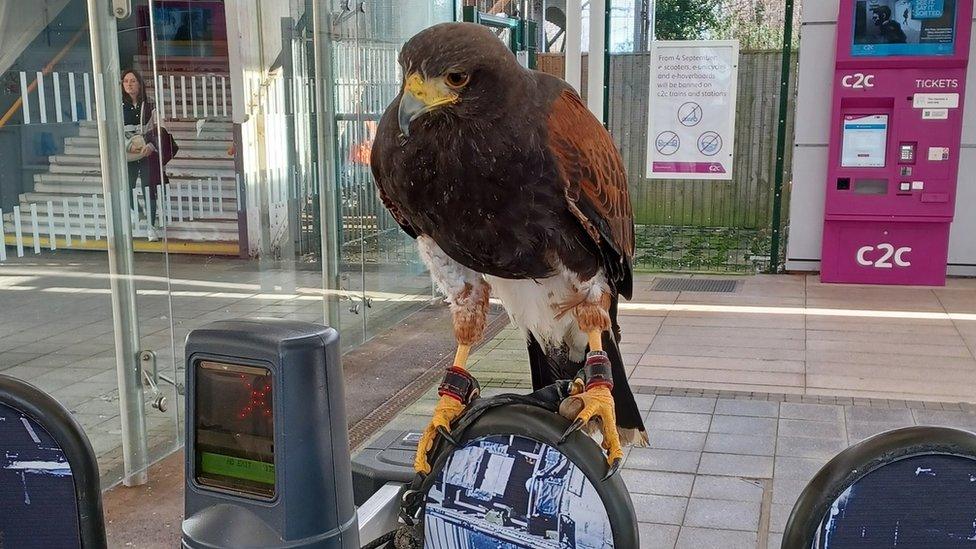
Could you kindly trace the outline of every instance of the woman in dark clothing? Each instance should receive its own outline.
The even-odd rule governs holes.
[[[146,96],[143,78],[135,71],[127,70],[122,73],[121,83],[123,91],[123,99],[122,103],[125,137],[130,145],[127,151],[129,157],[128,170],[130,192],[137,187],[137,181],[141,182],[143,196],[146,203],[148,225],[148,240],[153,241],[158,239],[157,224],[157,196],[158,188],[166,179],[157,146],[151,136],[156,134],[154,117],[155,109]],[[135,144],[129,139],[140,134],[144,140],[135,139]],[[133,203],[133,209],[138,211],[138,205]]]

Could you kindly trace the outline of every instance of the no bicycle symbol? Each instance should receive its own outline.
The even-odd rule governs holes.
[[[674,154],[680,146],[680,140],[677,134],[672,131],[664,131],[657,136],[655,140],[655,149],[661,154],[666,156]]]
[[[696,125],[702,121],[702,108],[698,103],[692,102],[687,102],[678,107],[677,115],[679,122],[686,127],[691,127]]]
[[[698,150],[703,154],[707,156],[713,156],[721,150],[722,146],[722,139],[720,135],[713,131],[706,131],[700,135],[697,142]]]

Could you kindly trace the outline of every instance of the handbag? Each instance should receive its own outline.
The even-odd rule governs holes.
[[[127,161],[132,162],[139,161],[153,154],[145,151],[145,146],[150,143],[160,156],[163,166],[176,155],[179,149],[177,142],[165,128],[156,124],[156,112],[152,111],[149,122],[144,124],[140,121],[139,131],[127,139],[125,145]]]
[[[168,131],[163,127],[152,127],[145,135],[146,142],[152,144],[160,156],[160,162],[164,165],[168,163],[179,151],[179,147],[176,141]]]
[[[133,162],[141,160],[147,156],[148,156],[144,149],[147,143],[145,137],[141,134],[135,134],[127,139],[125,145],[126,156],[127,162]]]

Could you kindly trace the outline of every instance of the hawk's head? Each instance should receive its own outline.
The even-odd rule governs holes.
[[[469,23],[444,23],[422,31],[409,40],[400,53],[400,63],[404,77],[398,108],[398,123],[403,136],[409,136],[412,121],[424,122],[435,119],[490,119],[505,115],[512,93],[519,93],[519,83],[525,78],[526,72],[518,63],[515,56],[487,27]]]

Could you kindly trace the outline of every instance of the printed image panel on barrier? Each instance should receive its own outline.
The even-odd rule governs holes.
[[[859,57],[925,56],[948,56],[954,54],[956,33],[955,0],[857,0],[854,7],[851,55]]]
[[[890,463],[870,473],[853,484],[835,500],[821,522],[814,547],[820,549],[895,547],[972,548],[976,541],[976,460],[960,456],[940,454],[914,456]]]
[[[81,541],[74,478],[64,451],[46,430],[21,412],[4,404],[0,404],[0,547],[37,548],[57,548],[81,547]]]
[[[425,515],[425,549],[511,549],[520,548],[543,549],[592,549],[613,547],[613,537],[609,518],[600,496],[581,470],[556,448],[529,438],[515,435],[494,435],[474,439],[455,451],[440,472],[427,496]]]

